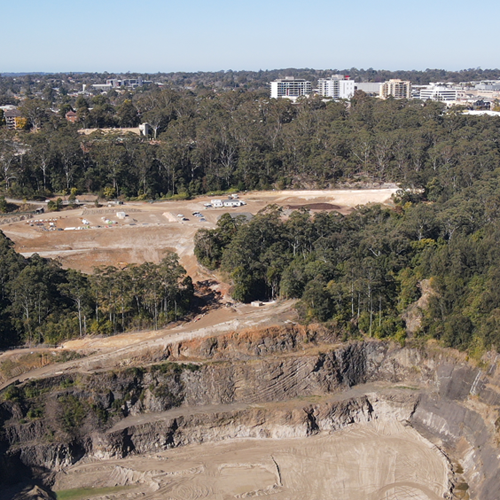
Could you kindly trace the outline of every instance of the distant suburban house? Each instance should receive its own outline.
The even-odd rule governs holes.
[[[77,114],[75,111],[69,110],[65,115],[66,120],[72,123],[75,123],[77,120]]]

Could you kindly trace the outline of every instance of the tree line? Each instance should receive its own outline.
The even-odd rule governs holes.
[[[57,261],[41,258],[37,253],[27,259],[15,252],[12,241],[0,232],[0,347],[6,347],[24,342],[31,344],[46,343],[53,344],[73,337],[91,333],[110,334],[130,329],[158,328],[171,321],[181,318],[190,310],[193,291],[191,280],[179,263],[176,255],[169,252],[159,264],[147,263],[140,265],[129,265],[122,269],[111,266],[96,268],[92,275],[86,275],[74,269],[64,270]]]
[[[88,91],[97,93],[101,91],[92,88],[93,83],[103,83],[112,78],[118,79],[141,78],[152,83],[146,87],[164,85],[180,89],[188,87],[196,91],[211,89],[221,90],[226,89],[266,90],[270,81],[288,76],[306,79],[316,84],[319,78],[326,78],[334,74],[348,75],[357,82],[380,82],[395,78],[408,80],[415,84],[427,84],[431,82],[451,82],[455,83],[475,81],[500,79],[500,69],[469,68],[456,71],[449,71],[437,68],[428,68],[424,70],[397,70],[393,71],[381,69],[352,67],[348,68],[315,69],[311,68],[287,68],[253,71],[244,70],[236,71],[230,69],[210,72],[176,72],[151,74],[137,73],[118,74],[114,73],[68,73],[46,74],[0,74],[0,104],[16,104],[15,96],[24,95],[30,96],[42,94],[56,102],[75,91],[81,91],[84,83]]]
[[[390,99],[383,101],[359,93],[349,102],[325,102],[319,98],[303,99],[295,105],[284,99],[271,99],[257,92],[231,92],[196,94],[185,90],[153,89],[113,101],[110,97],[96,96],[90,102],[80,96],[76,108],[78,123],[70,124],[62,116],[51,113],[34,99],[25,101],[22,108],[33,133],[0,130],[0,188],[12,196],[28,198],[53,194],[69,194],[71,189],[128,198],[140,197],[154,199],[176,196],[190,196],[233,188],[242,190],[311,187],[324,188],[368,182],[398,182],[403,188],[426,189],[431,200],[451,196],[475,182],[485,170],[493,171],[498,166],[499,152],[498,133],[500,122],[498,118],[465,115],[458,109],[446,110],[442,103]],[[149,139],[117,130],[110,134],[97,131],[87,137],[77,133],[79,127],[133,125],[139,121],[150,123],[151,134]]]

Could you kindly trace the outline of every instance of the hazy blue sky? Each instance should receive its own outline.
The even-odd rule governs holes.
[[[487,0],[477,4],[463,1],[422,0],[411,2],[396,0],[376,1],[318,0],[308,3],[296,0],[210,1],[149,0],[144,2],[128,0],[26,0],[22,2],[0,0],[0,11],[2,19],[2,41],[0,47],[0,72],[44,71],[51,72],[88,71],[107,72],[143,72],[252,70],[294,67],[323,69],[338,68],[413,69],[440,68],[453,70],[473,67],[496,68],[500,66],[500,44],[495,24],[500,15],[500,1]]]

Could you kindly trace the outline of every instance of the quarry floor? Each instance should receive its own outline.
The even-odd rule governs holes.
[[[128,485],[130,486],[113,494],[112,499],[191,500],[204,498],[221,500],[266,496],[276,500],[314,499],[321,500],[435,500],[442,499],[446,489],[448,469],[445,457],[413,429],[396,421],[375,422],[355,424],[332,434],[322,434],[307,438],[281,439],[237,439],[226,442],[189,446],[160,452],[154,455],[132,457],[120,460],[112,460],[95,463],[80,463],[57,474],[54,489],[58,491],[87,486],[98,488]]]

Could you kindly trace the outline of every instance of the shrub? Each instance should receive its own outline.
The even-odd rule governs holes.
[[[59,397],[59,402],[62,408],[62,413],[61,417],[63,426],[66,431],[72,433],[81,426],[87,413],[86,405],[78,398],[72,395]]]

